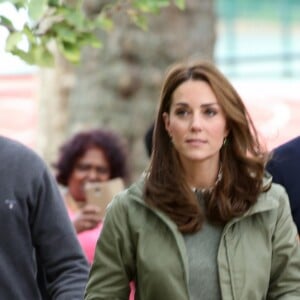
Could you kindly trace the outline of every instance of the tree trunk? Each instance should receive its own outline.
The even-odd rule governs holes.
[[[148,158],[144,143],[144,134],[154,119],[164,72],[169,65],[177,61],[187,59],[212,59],[215,40],[215,21],[214,2],[210,0],[186,0],[187,8],[183,11],[179,11],[174,5],[162,10],[160,14],[149,16],[149,30],[146,32],[129,23],[128,19],[120,13],[116,18],[116,29],[108,34],[98,33],[105,46],[101,50],[88,48],[84,50],[81,64],[76,69],[72,78],[72,72],[61,63],[57,65],[54,84],[58,87],[58,96],[53,98],[50,93],[43,96],[42,105],[46,105],[45,111],[57,120],[50,125],[50,117],[43,117],[44,136],[54,137],[44,141],[42,152],[47,161],[53,161],[57,154],[57,149],[61,142],[70,135],[80,130],[96,127],[103,127],[113,129],[123,136],[128,142],[133,179],[139,176],[146,166]],[[51,113],[51,100],[57,103]]]

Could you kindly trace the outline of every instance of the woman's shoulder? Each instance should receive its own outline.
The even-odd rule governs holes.
[[[277,196],[285,195],[286,193],[285,188],[280,184],[276,183],[273,181],[273,177],[269,172],[265,172],[263,179],[262,185],[262,189],[265,191],[261,194],[264,194],[269,198],[273,199],[279,197]]]
[[[108,211],[111,210],[116,210],[120,209],[124,210],[128,209],[136,203],[139,203],[144,204],[143,194],[144,186],[144,180],[145,179],[141,178],[140,179],[133,183],[128,187],[117,194],[114,197],[108,206]]]
[[[271,182],[269,188],[259,196],[258,201],[258,205],[260,205],[263,203],[264,206],[268,208],[277,210],[282,210],[286,209],[290,210],[289,198],[285,189],[283,186],[277,183]]]
[[[267,192],[270,197],[273,197],[278,198],[278,196],[281,196],[286,195],[286,191],[284,187],[280,184],[273,182],[272,182],[270,186],[270,188]]]
[[[279,210],[283,208],[284,207],[289,206],[289,203],[287,194],[283,186],[280,185],[272,182],[272,178],[271,176],[267,174],[269,176],[265,176],[263,180],[263,190],[258,196],[257,202],[252,206],[246,214],[247,215],[251,215],[255,213],[262,212],[272,211],[274,212]]]

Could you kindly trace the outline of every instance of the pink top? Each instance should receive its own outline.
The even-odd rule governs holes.
[[[86,255],[87,259],[90,264],[92,264],[94,257],[97,241],[99,237],[103,225],[101,221],[98,226],[92,229],[84,231],[77,233],[77,237],[85,255]],[[69,208],[67,208],[69,216],[72,222],[75,217],[76,213],[72,212]]]

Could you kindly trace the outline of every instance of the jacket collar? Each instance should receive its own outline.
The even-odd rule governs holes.
[[[148,209],[152,211],[154,213],[167,224],[169,228],[173,231],[177,231],[177,227],[175,223],[164,213],[157,209],[146,204],[143,197],[144,181],[145,176],[142,176],[138,181],[129,188],[129,191],[132,199],[137,202],[144,206]]]
[[[257,202],[252,206],[250,208],[244,215],[235,219],[236,220],[242,219],[249,216],[262,212],[274,209],[278,207],[279,205],[278,200],[273,193],[267,193],[270,188],[272,181],[272,176],[268,173],[266,173],[263,179],[263,188],[267,190],[266,191],[261,193],[258,197]]]
[[[261,212],[271,210],[278,207],[279,204],[277,198],[273,194],[266,191],[261,193],[258,198],[257,202],[242,216],[235,219],[240,219]],[[154,208],[148,206],[145,202],[143,198],[143,192],[145,175],[143,175],[130,189],[131,194],[133,199],[151,210],[166,222],[172,228],[176,226],[165,214],[158,210]],[[268,191],[268,188],[271,184],[272,180],[272,176],[268,172],[263,179],[263,188],[266,188]]]

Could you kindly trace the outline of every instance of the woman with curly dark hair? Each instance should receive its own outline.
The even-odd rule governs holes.
[[[56,177],[58,183],[67,188],[64,194],[65,202],[79,240],[90,264],[93,260],[96,242],[102,227],[102,221],[99,212],[98,206],[87,203],[85,187],[88,183],[95,182],[102,182],[117,178],[122,178],[124,182],[127,182],[129,176],[128,172],[126,148],[124,143],[118,135],[111,131],[99,129],[91,130],[77,133],[61,146],[58,159],[54,166],[57,170]]]
[[[203,299],[207,300],[268,299],[300,299],[300,250],[296,227],[292,220],[287,194],[281,186],[272,182],[265,172],[266,155],[247,110],[236,90],[215,66],[208,62],[198,62],[194,64],[180,64],[173,67],[166,76],[162,89],[160,102],[155,124],[153,146],[149,169],[139,181],[114,198],[107,211],[86,290],[85,300],[100,299],[126,299],[129,292],[128,282],[134,279],[136,286],[136,299],[151,300],[184,300]]]

